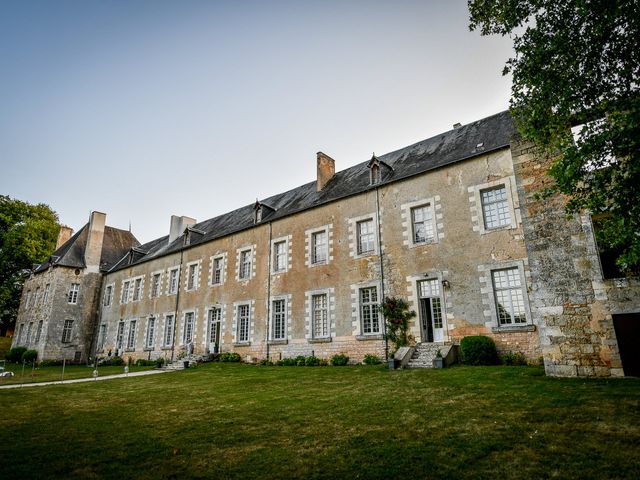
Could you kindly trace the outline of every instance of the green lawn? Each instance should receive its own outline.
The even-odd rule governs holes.
[[[640,478],[640,379],[595,380],[546,378],[540,367],[457,367],[441,370],[389,371],[382,367],[262,367],[228,364],[210,364],[181,372],[103,382],[0,391],[0,418],[1,478],[213,478],[370,478],[445,479]]]
[[[60,381],[62,378],[62,366],[38,367],[34,368],[31,364],[26,364],[23,371],[23,364],[11,364],[7,362],[5,366],[5,370],[14,372],[14,377],[0,377],[0,385],[53,381]],[[83,365],[66,365],[64,371],[64,380],[92,377],[94,368]],[[102,366],[97,368],[100,376],[124,373],[124,366]],[[153,369],[155,367],[140,367],[132,366],[128,368],[130,372]]]

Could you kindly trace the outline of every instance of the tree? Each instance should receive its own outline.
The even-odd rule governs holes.
[[[396,350],[401,347],[409,345],[409,339],[408,332],[410,319],[416,316],[416,311],[409,311],[409,305],[404,299],[396,297],[386,297],[379,308],[386,320],[387,326],[386,336],[394,345]]]
[[[6,332],[7,327],[15,321],[20,301],[22,287],[26,275],[35,263],[40,263],[54,250],[59,229],[57,214],[48,206],[44,204],[32,205],[0,194],[0,330]]]
[[[599,215],[597,237],[600,246],[618,252],[617,266],[628,273],[640,268],[640,160],[639,156],[640,124],[639,72],[640,68],[640,1],[630,0],[469,0],[470,30],[479,29],[482,35],[508,35],[513,39],[515,56],[507,61],[503,74],[512,74],[513,81],[510,107],[522,136],[534,142],[547,154],[559,154],[550,171],[555,180],[552,190],[568,195],[567,213],[574,213],[587,210]]]

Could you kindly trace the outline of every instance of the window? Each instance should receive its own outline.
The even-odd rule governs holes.
[[[368,287],[366,288],[361,288],[359,293],[360,305],[360,316],[362,324],[362,330],[363,334],[381,334],[381,328],[377,300],[377,287]]]
[[[175,268],[169,271],[168,293],[170,294],[174,294],[177,292],[178,280],[178,270],[179,269]]]
[[[136,278],[134,282],[133,301],[136,302],[140,300],[141,299],[142,291],[142,278]]]
[[[329,336],[328,323],[327,298],[327,294],[317,294],[312,296],[311,300],[312,306],[312,332],[313,338],[324,338]]]
[[[123,284],[121,296],[121,304],[125,304],[128,303],[129,299],[129,295],[130,281],[125,281]]]
[[[127,349],[130,350],[134,350],[136,345],[136,331],[137,321],[135,320],[131,320],[130,322],[127,343]]]
[[[411,214],[413,238],[413,242],[416,244],[425,243],[433,241],[435,237],[432,210],[430,205],[425,205],[417,207],[411,209]]]
[[[170,314],[165,316],[164,342],[164,347],[169,347],[173,345],[174,318],[174,315]]]
[[[26,340],[26,344],[30,344],[31,340],[31,336],[33,327],[33,322],[30,322],[27,327]]]
[[[186,312],[185,315],[185,322],[183,334],[183,343],[188,344],[192,343],[193,339],[194,321],[194,312]]]
[[[372,219],[356,222],[357,240],[357,254],[360,255],[372,252],[375,250],[375,242],[374,223]]]
[[[281,272],[286,271],[287,267],[287,250],[286,252],[287,242],[285,241],[279,241],[273,244],[273,272]]]
[[[25,296],[25,299],[24,308],[27,309],[29,308],[31,292],[32,291],[28,290]]]
[[[217,285],[223,283],[223,275],[224,261],[224,257],[220,256],[222,257],[217,257],[213,259],[212,272],[212,285]]]
[[[489,230],[499,228],[506,226],[511,226],[511,222],[506,186],[503,184],[489,189],[481,190],[480,193],[483,215],[485,229]]]
[[[50,284],[46,284],[45,286],[43,298],[43,304],[47,304],[48,303],[50,287]]]
[[[18,336],[17,334],[18,342],[16,343],[21,344],[22,342],[24,330],[24,325],[22,322],[19,326],[18,331]]]
[[[249,341],[249,334],[250,312],[250,305],[247,304],[243,305],[238,305],[237,310],[237,343],[244,343]]]
[[[107,325],[105,324],[101,324],[100,327],[98,339],[98,344],[97,346],[98,350],[102,350],[104,347],[106,340],[107,329]]]
[[[39,296],[40,292],[40,288],[38,286],[35,291],[33,302],[33,305],[34,307],[38,305]]]
[[[117,333],[116,338],[116,348],[118,349],[122,349],[123,345],[124,335],[124,322],[120,321],[118,325]]]
[[[239,279],[249,279],[251,275],[251,250],[245,250],[240,252],[240,256],[238,276]]]
[[[79,289],[80,285],[77,283],[72,283],[68,295],[68,303],[71,304],[77,304]]]
[[[65,320],[63,328],[62,336],[61,341],[63,343],[71,343],[72,333],[73,320]]]
[[[322,231],[311,233],[311,264],[322,264],[327,262],[327,258],[328,254],[327,249],[328,244],[327,239],[327,231],[326,230]]]
[[[156,273],[152,275],[151,286],[151,297],[154,298],[158,297],[160,292],[160,283],[161,275],[160,273]]]
[[[286,340],[286,299],[277,299],[272,301],[272,340]]]
[[[492,279],[499,325],[519,324],[523,324],[527,322],[525,308],[525,304],[520,273],[518,267],[492,271]]]
[[[43,322],[42,320],[38,322],[38,324],[36,332],[35,342],[36,344],[40,342],[43,326]]]
[[[198,265],[196,264],[192,264],[188,266],[187,279],[187,290],[192,290],[196,288],[197,280],[197,273]]]
[[[155,326],[155,317],[150,317],[147,321],[147,329],[145,343],[145,347],[148,348],[153,348],[154,344]]]
[[[208,313],[209,333],[209,343],[214,345],[218,343],[218,338],[219,333],[217,325],[221,320],[221,308],[215,307],[210,309]]]
[[[103,301],[103,305],[106,306],[110,306],[112,301],[113,291],[113,287],[112,285],[108,285],[107,287],[106,285]]]

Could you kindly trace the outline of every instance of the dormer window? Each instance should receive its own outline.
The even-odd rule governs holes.
[[[393,168],[385,162],[381,161],[373,154],[373,155],[367,166],[368,166],[370,175],[370,185],[375,185],[380,183],[382,179],[382,167],[386,167],[389,171],[393,171]]]
[[[379,165],[372,165],[371,169],[370,170],[370,184],[378,184],[380,181],[380,169]]]
[[[271,213],[275,212],[276,209],[266,204],[262,203],[258,199],[254,205],[254,224],[258,224]]]

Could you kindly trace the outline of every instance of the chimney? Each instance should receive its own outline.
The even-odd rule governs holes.
[[[183,234],[187,227],[195,224],[196,220],[192,218],[184,216],[180,216],[172,215],[171,217],[169,239],[168,243],[170,244]]]
[[[84,258],[86,267],[97,272],[99,269],[103,243],[106,218],[106,214],[99,212],[93,211],[90,216]]]
[[[321,191],[324,187],[335,174],[335,160],[330,157],[322,152],[317,152],[317,192]]]
[[[73,234],[73,229],[67,226],[62,225],[64,226],[60,226],[60,228],[55,249],[56,250],[59,248],[70,239]]]

